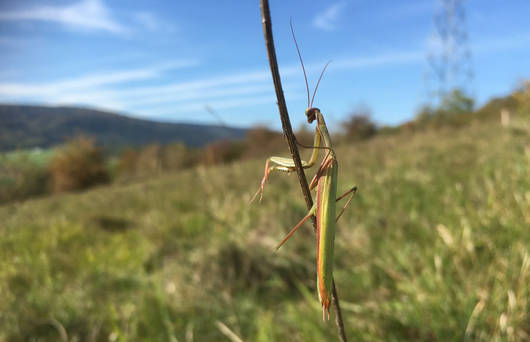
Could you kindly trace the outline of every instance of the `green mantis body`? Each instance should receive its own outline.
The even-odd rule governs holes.
[[[336,218],[336,202],[350,193],[354,194],[357,188],[354,187],[338,198],[336,198],[337,189],[338,165],[335,153],[331,146],[331,140],[323,116],[318,108],[307,108],[306,113],[309,122],[317,121],[312,157],[308,162],[302,161],[302,168],[309,168],[313,166],[317,158],[319,149],[325,149],[327,152],[316,174],[310,184],[310,190],[316,189],[316,201],[308,213],[287,235],[276,248],[280,248],[296,231],[307,219],[314,215],[317,223],[317,287],[320,301],[322,305],[324,318],[330,307],[333,282],[333,267],[335,226],[336,222],[350,202],[352,196]],[[259,195],[261,200],[265,185],[271,172],[276,171],[291,172],[295,170],[294,162],[291,158],[271,157],[266,161],[265,173],[260,187],[254,196],[252,201]]]
[[[317,236],[317,290],[323,311],[323,319],[325,319],[325,312],[329,313],[333,288],[333,267],[335,228],[336,222],[350,203],[358,187],[352,188],[340,197],[336,198],[337,189],[338,163],[324,119],[320,110],[312,106],[316,91],[324,73],[329,63],[325,66],[319,78],[310,103],[309,98],[309,87],[302,59],[291,22],[291,30],[303,71],[307,90],[307,108],[305,112],[308,122],[317,121],[312,154],[309,161],[301,161],[302,169],[311,168],[315,163],[320,149],[327,150],[326,154],[309,186],[310,190],[316,189],[316,201],[307,214],[287,235],[276,248],[280,248],[298,229],[304,222],[312,216],[316,216]],[[265,173],[259,188],[251,201],[252,203],[259,193],[261,201],[265,185],[271,172],[275,171],[292,172],[296,170],[295,163],[291,158],[277,157],[270,157],[265,164]],[[336,215],[336,202],[351,193],[352,194],[337,217]]]

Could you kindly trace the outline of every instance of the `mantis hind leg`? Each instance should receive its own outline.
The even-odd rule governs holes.
[[[303,223],[313,215],[315,214],[316,209],[316,205],[314,204],[313,206],[306,216],[293,228],[292,229],[281,242],[277,245],[276,250],[278,250],[294,233],[301,227]]]
[[[349,206],[353,198],[357,191],[357,186],[354,186],[336,199],[336,203],[337,202],[345,197],[349,194],[351,193],[351,195],[344,206],[341,210],[339,214],[336,218],[336,222],[337,222],[344,212],[347,207]]]

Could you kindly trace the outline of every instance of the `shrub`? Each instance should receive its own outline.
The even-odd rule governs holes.
[[[425,125],[436,115],[437,111],[431,106],[427,104],[425,104],[420,107],[415,117],[414,121],[420,126]]]
[[[105,164],[105,159],[101,148],[97,147],[93,139],[82,137],[78,137],[65,145],[53,158],[51,162],[50,169],[52,181],[52,188],[54,192],[61,192],[85,189],[98,184],[106,183],[110,180],[109,173]]]
[[[466,95],[459,89],[454,89],[451,93],[447,94],[442,100],[440,105],[439,112],[443,113],[452,114],[460,114],[469,113],[473,111],[474,104],[474,100]]]
[[[524,80],[518,88],[513,94],[513,96],[517,102],[518,108],[519,106],[520,111],[525,113],[530,111],[530,80]]]
[[[13,160],[9,160],[5,155],[0,157],[0,203],[6,203],[25,199],[46,194],[50,190],[48,189],[49,181],[49,172],[47,168],[36,164],[29,159],[27,155],[22,154]]]
[[[303,144],[308,146],[312,146],[314,144],[315,128],[316,122],[315,122],[311,125],[310,125],[306,123],[302,124],[298,129],[295,134],[297,141]],[[284,141],[283,145],[287,144]]]
[[[202,154],[201,149],[196,148],[186,147],[182,142],[179,142],[167,145],[163,148],[162,157],[162,166],[164,170],[178,170],[190,168],[196,166],[199,162],[199,158]]]
[[[455,89],[443,97],[438,107],[433,107],[429,105],[422,106],[418,112],[415,119],[416,124],[422,127],[429,126],[436,128],[440,128],[446,126],[458,127],[469,123],[473,118],[474,99],[467,96],[464,92],[459,89]]]
[[[343,128],[345,133],[345,137],[347,141],[358,141],[367,139],[373,136],[377,133],[377,127],[375,123],[371,120],[372,113],[369,107],[363,105],[359,106],[350,113],[350,118],[343,123]]]
[[[162,164],[163,156],[163,148],[158,144],[150,144],[141,149],[136,160],[136,174],[151,174],[158,173],[162,170],[163,162]]]
[[[257,126],[249,130],[246,136],[245,145],[245,149],[244,156],[248,158],[252,158],[261,157],[269,154],[273,151],[279,150],[284,147],[283,135],[280,133],[261,126]]]
[[[134,175],[136,172],[136,166],[139,154],[137,150],[130,148],[121,153],[118,160],[118,167],[117,165],[119,175],[121,176],[125,175],[130,176]]]
[[[118,159],[118,171],[119,177],[123,179],[134,178],[142,178],[154,175],[161,172],[180,170],[194,167],[205,160],[204,149],[189,148],[180,142],[164,146],[156,144],[148,145],[138,149],[130,148],[122,152]]]
[[[244,148],[244,144],[239,142],[229,141],[220,141],[207,145],[204,149],[204,155],[202,161],[202,165],[209,166],[219,164],[228,163],[241,158]]]

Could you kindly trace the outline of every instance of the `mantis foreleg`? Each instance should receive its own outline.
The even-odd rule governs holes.
[[[295,171],[295,164],[293,159],[284,157],[278,157],[274,156],[267,159],[265,166],[264,176],[261,182],[260,186],[257,191],[252,198],[250,202],[252,203],[256,198],[259,193],[260,197],[261,202],[266,182],[271,172],[276,171],[280,171],[289,173]],[[321,136],[318,127],[315,131],[315,134],[313,150],[309,161],[302,160],[301,163],[304,169],[312,167],[315,163],[318,156],[319,149],[321,142]],[[276,165],[270,165],[271,163]]]

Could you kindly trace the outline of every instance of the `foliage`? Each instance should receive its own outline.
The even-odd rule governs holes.
[[[197,165],[200,153],[199,149],[188,147],[181,143],[173,143],[175,144],[166,145],[164,148],[163,167],[168,170],[179,170],[193,167]]]
[[[263,160],[253,160],[209,168],[202,167],[166,174],[141,183],[101,187],[84,193],[64,194],[0,207],[0,294],[0,341],[57,341],[63,328],[71,341],[221,341],[226,339],[219,327],[226,327],[246,341],[328,341],[337,338],[333,321],[323,323],[315,289],[315,239],[309,224],[305,226],[276,254],[273,247],[306,212],[295,178],[273,174],[261,204],[247,204],[262,178]],[[498,121],[489,120],[455,129],[422,130],[413,135],[404,134],[380,135],[352,146],[339,145],[339,192],[357,184],[360,192],[337,226],[335,275],[349,339],[363,341],[525,341],[529,340],[530,278],[530,139],[528,131],[501,129]]]
[[[109,173],[106,167],[105,160],[102,149],[96,146],[94,140],[84,137],[79,137],[71,141],[58,151],[51,161],[50,166],[52,185],[53,192],[61,192],[86,189],[94,185],[101,184],[109,182],[110,178]]]
[[[209,144],[205,147],[203,157],[200,162],[205,166],[209,166],[229,163],[238,159],[240,159],[244,150],[245,146],[242,142],[227,141],[225,140]]]
[[[459,89],[455,89],[446,95],[445,95],[438,107],[433,107],[429,105],[425,105],[421,107],[416,116],[415,122],[419,125],[424,126],[429,126],[439,128],[446,126],[450,126],[455,127],[464,125],[468,123],[473,119],[472,114],[473,114],[474,100],[466,95]]]
[[[175,143],[168,145],[151,144],[140,148],[129,148],[121,152],[118,158],[117,165],[117,170],[119,181],[134,179],[144,179],[148,177],[156,176],[163,172],[187,169],[198,165],[200,160],[201,150],[193,148],[188,148],[181,143]]]
[[[359,106],[350,113],[349,119],[342,124],[343,129],[345,137],[347,141],[356,141],[365,140],[374,136],[377,132],[377,128],[376,124],[372,121],[372,113],[370,108],[366,106]]]
[[[434,117],[438,114],[437,113],[436,109],[435,109],[429,105],[426,104],[421,106],[416,115],[415,121],[416,123],[424,125],[429,123],[432,119]]]
[[[45,194],[49,192],[49,172],[46,166],[47,160],[49,157],[49,153],[39,150],[26,152],[19,151],[6,154],[0,155],[0,204],[20,200]]]
[[[284,146],[285,142],[282,134],[276,131],[271,130],[265,127],[260,126],[256,126],[249,130],[246,136],[245,141],[245,145],[244,158],[253,158],[265,156],[272,151],[276,151],[281,149]]]
[[[507,110],[510,112],[518,112],[520,106],[524,106],[524,104],[517,101],[513,94],[511,94],[505,97],[492,99],[486,104],[481,108],[476,111],[476,116],[482,120],[498,120],[499,117],[502,110]]]
[[[525,113],[530,112],[530,80],[525,80],[527,81],[523,81],[516,91],[513,94],[513,96],[517,102],[518,105],[521,112]]]
[[[442,113],[453,114],[459,114],[468,113],[473,111],[474,104],[474,100],[466,95],[459,89],[455,89],[443,98],[438,111]]]

